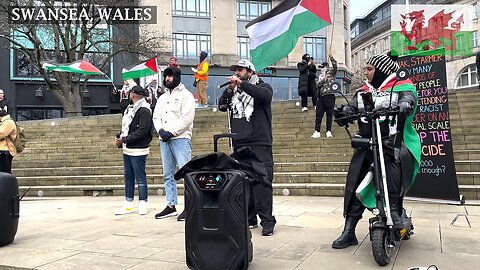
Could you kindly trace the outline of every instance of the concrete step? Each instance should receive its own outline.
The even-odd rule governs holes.
[[[123,174],[107,175],[86,175],[50,176],[36,176],[16,177],[20,186],[43,186],[96,185],[100,186],[109,185],[120,185],[124,183],[124,179]],[[341,184],[345,183],[347,172],[333,171],[327,172],[274,172],[274,183],[294,183],[298,184],[303,183],[318,183]],[[480,185],[480,172],[457,172],[457,176],[458,184],[463,185]],[[163,176],[160,174],[147,174],[147,180],[148,184],[163,184]]]
[[[35,186],[37,187],[20,186],[19,188],[21,195],[27,191],[26,196],[112,196],[124,196],[124,185],[118,185],[93,186],[83,185],[78,185],[76,186]],[[307,196],[332,196],[341,197],[344,193],[344,184],[280,184],[274,183],[273,186],[273,195]],[[466,200],[480,200],[480,186],[466,185],[459,185],[460,194],[464,195]],[[148,185],[149,195],[165,194],[164,187],[162,184],[152,184]],[[179,194],[183,195],[184,191],[184,187],[182,183],[177,185]]]

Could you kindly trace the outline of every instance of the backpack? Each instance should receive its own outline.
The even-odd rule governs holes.
[[[24,133],[24,128],[20,127],[15,121],[16,131],[17,135],[15,139],[12,141],[16,149],[17,153],[21,153],[25,148],[26,142],[27,140]]]

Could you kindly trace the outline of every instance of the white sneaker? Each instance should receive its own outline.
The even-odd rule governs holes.
[[[326,137],[328,138],[332,138],[333,137],[331,131],[327,131],[326,133]]]
[[[147,201],[141,200],[139,202],[139,215],[146,215],[148,212],[147,205]]]
[[[134,212],[133,203],[125,200],[122,207],[115,210],[115,215],[123,215],[127,214],[132,213]]]
[[[303,107],[302,110],[302,112],[307,111],[308,111],[308,108],[307,107]]]
[[[311,137],[312,138],[320,138],[321,136],[320,132],[316,131],[315,131]]]

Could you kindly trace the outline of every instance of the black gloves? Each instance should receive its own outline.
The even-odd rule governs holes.
[[[334,109],[333,114],[335,119],[334,120],[338,125],[342,127],[348,125],[346,124],[352,123],[352,120],[348,118],[348,115],[346,114],[350,114],[353,113],[350,108],[342,104]]]
[[[167,142],[172,136],[173,138],[173,134],[171,132],[163,130],[164,129],[160,129],[158,133],[161,138],[163,142]]]
[[[413,110],[413,108],[409,102],[402,102],[398,104],[399,110],[399,112],[405,114],[407,116],[412,114]]]

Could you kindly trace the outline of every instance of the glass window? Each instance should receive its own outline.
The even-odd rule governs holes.
[[[197,59],[197,55],[199,51],[207,51],[211,56],[210,47],[210,35],[181,34],[173,34],[173,50],[175,53],[177,58],[182,59]]]
[[[173,7],[172,12],[173,10],[173,15],[189,16],[204,17],[210,17],[210,10],[209,8],[210,0],[172,0]]]
[[[249,40],[249,37],[237,37],[237,47],[238,45],[237,52],[238,54],[240,59],[248,59],[250,60]]]
[[[324,38],[317,38],[305,37],[304,40],[304,52],[309,54],[309,55],[314,58],[315,63],[321,63],[326,61],[326,39]]]
[[[272,6],[271,0],[254,1],[252,0],[237,0],[237,19],[242,20],[252,20],[265,13],[271,10],[271,6]]]
[[[472,6],[472,17],[473,19],[477,19],[478,18],[477,13],[478,12],[477,7],[477,3],[473,3]]]
[[[473,42],[473,46],[474,48],[479,46],[478,39],[478,31],[473,31],[472,42]]]
[[[64,113],[63,109],[59,108],[23,108],[19,107],[18,109],[17,107],[17,120],[20,121],[36,120],[47,119],[62,118],[64,117]]]
[[[351,37],[352,39],[356,37],[359,33],[359,27],[358,23],[356,24],[355,24],[353,28],[351,30]]]
[[[478,84],[477,77],[477,72],[476,65],[472,64],[463,69],[461,73],[457,82],[457,87],[460,88],[473,86]]]

